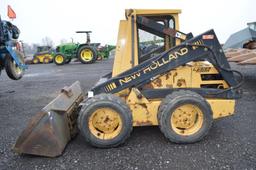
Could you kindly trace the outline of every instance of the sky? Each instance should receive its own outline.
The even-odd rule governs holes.
[[[256,21],[256,0],[0,0],[0,10],[1,18],[8,20],[7,13],[7,5],[11,5],[17,16],[12,22],[19,27],[21,31],[20,40],[29,43],[41,43],[42,39],[47,36],[53,40],[55,45],[59,44],[61,39],[65,39],[71,42],[71,37],[77,42],[84,42],[86,37],[83,35],[77,35],[74,31],[81,30],[92,30],[91,42],[99,42],[103,44],[116,44],[117,36],[118,32],[119,20],[125,19],[124,11],[131,8],[146,9],[181,9],[180,22],[180,31],[187,33],[191,32],[195,35],[202,33],[210,29],[214,29],[221,43],[224,43],[231,34],[246,27],[246,23]]]

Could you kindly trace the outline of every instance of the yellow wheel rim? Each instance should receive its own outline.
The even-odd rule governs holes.
[[[185,104],[175,109],[170,119],[170,123],[173,130],[178,134],[184,136],[186,136],[194,134],[200,130],[203,124],[203,113],[200,108],[194,105],[190,104]]]
[[[33,59],[33,63],[36,64],[38,63],[38,60],[37,59]]]
[[[89,119],[89,128],[91,133],[96,137],[100,139],[106,140],[115,138],[117,136],[120,134],[122,127],[122,121],[120,115],[114,110],[110,108],[104,108],[106,107],[98,109],[97,110],[93,112]]]
[[[91,61],[93,58],[93,52],[91,50],[87,49],[83,49],[81,52],[81,59],[84,61]]]
[[[55,61],[59,64],[63,63],[64,61],[64,57],[62,55],[58,55],[55,57]]]

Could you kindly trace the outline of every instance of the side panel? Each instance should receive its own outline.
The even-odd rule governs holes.
[[[159,104],[160,106],[161,101],[159,100],[157,101],[152,101],[147,104],[131,104],[130,106],[131,112],[132,110],[133,122],[133,126],[147,126],[158,125],[157,115]]]
[[[213,113],[213,118],[215,119],[223,117],[229,116],[233,114],[234,114],[235,108],[235,100],[216,99],[207,99],[208,102],[211,106]]]
[[[135,103],[137,104],[130,104],[130,108],[132,112],[133,118],[133,126],[147,126],[158,125],[157,115],[158,111],[158,108],[161,103],[161,100],[157,100],[153,101],[149,101],[149,103],[145,104]],[[235,108],[235,100],[215,99],[207,99],[207,101],[210,105],[213,113],[213,119],[217,119],[223,117],[229,116],[234,114]]]

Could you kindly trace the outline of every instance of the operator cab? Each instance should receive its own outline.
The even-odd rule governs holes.
[[[175,46],[175,38],[171,37],[167,35],[157,33],[152,30],[145,27],[142,26],[144,25],[137,24],[138,40],[138,50],[139,64],[148,59],[162,52],[167,50],[171,47]],[[166,28],[170,28],[174,29],[175,27],[175,23],[174,19],[172,15],[167,15],[165,16],[146,16],[146,17],[155,21],[160,24],[164,25]]]
[[[250,22],[252,23],[247,23],[248,27],[253,30],[256,31],[256,22]]]
[[[163,25],[167,28],[171,28],[179,31],[179,20],[178,16],[181,12],[181,10],[166,10],[134,9],[130,9],[125,11],[126,20],[121,20],[119,26],[118,40],[116,47],[116,52],[112,76],[118,75],[119,74],[151,58],[156,55],[161,53],[180,43],[180,40],[164,34],[159,32],[156,32],[152,29],[148,28],[137,22],[138,17],[145,17]]]

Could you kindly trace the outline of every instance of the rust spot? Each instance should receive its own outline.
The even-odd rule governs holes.
[[[143,104],[139,104],[146,109],[147,109],[147,105],[145,103],[141,103]]]
[[[149,126],[154,124],[150,121],[148,120],[146,121],[137,121],[134,123],[138,126]]]
[[[181,86],[186,84],[184,79],[179,79],[177,82],[177,86],[180,87],[181,87]]]
[[[151,83],[147,83],[149,84],[144,85],[143,89],[153,89],[153,85]]]
[[[175,30],[169,28],[165,28],[164,30],[163,28],[163,32],[166,34],[173,36],[175,36],[176,32]]]
[[[157,79],[154,81],[154,85],[155,83],[157,87],[162,87],[162,83],[161,79]]]
[[[170,78],[171,74],[172,73],[168,73],[167,75],[166,73],[166,80],[168,80]]]

